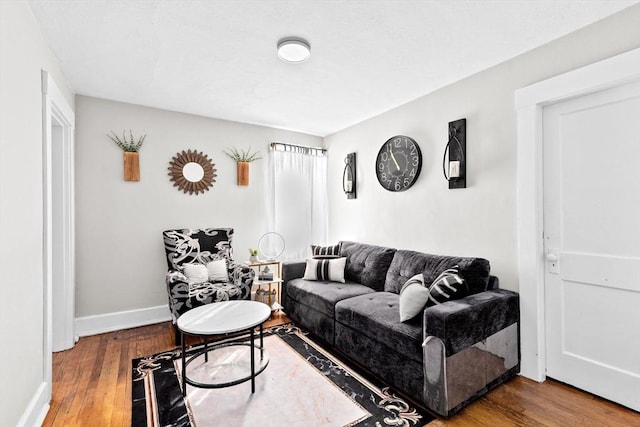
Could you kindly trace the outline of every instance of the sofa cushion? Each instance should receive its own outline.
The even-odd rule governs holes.
[[[345,241],[341,243],[341,255],[347,258],[345,270],[345,280],[355,282],[367,286],[377,291],[382,291],[384,287],[386,275],[396,250],[391,248],[377,246],[353,242]]]
[[[488,260],[480,258],[457,257],[433,255],[414,251],[398,250],[395,254],[386,275],[384,290],[388,292],[399,293],[403,285],[413,276],[420,273],[424,274],[424,282],[430,284],[445,270],[458,264],[460,275],[466,280],[470,294],[481,292],[486,290],[489,279],[490,264]]]
[[[336,304],[335,311],[336,321],[367,336],[371,339],[385,344],[406,357],[418,362],[422,362],[422,316],[418,316],[410,321],[404,323],[400,321],[399,306],[399,295],[387,292],[375,292],[341,300]]]
[[[295,279],[288,282],[286,286],[287,297],[301,303],[313,308],[333,318],[335,313],[334,308],[336,303],[340,300],[364,294],[374,292],[370,288],[356,283],[350,282],[343,283],[323,281],[313,281],[302,279]]]
[[[300,302],[296,302],[286,307],[286,315],[297,325],[320,338],[330,345],[334,345],[335,341],[335,323],[334,318],[318,311],[314,307],[310,307]]]

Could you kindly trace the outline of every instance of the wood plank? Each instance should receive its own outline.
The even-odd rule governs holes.
[[[122,334],[118,334],[118,338],[121,344],[117,380],[115,388],[115,397],[113,403],[113,409],[110,426],[126,426],[130,425],[131,407],[131,358],[129,354],[130,344],[129,340],[122,338]]]
[[[44,422],[43,426],[83,426],[88,425],[129,426],[131,422],[131,359],[173,349],[173,329],[170,322],[164,323],[82,338],[73,349],[53,354],[53,397],[50,410]],[[429,427],[526,426],[640,426],[640,414],[626,408],[553,380],[537,383],[522,377],[517,377],[493,390],[449,419],[436,419]],[[266,322],[265,328],[289,321],[285,314],[276,313]],[[198,342],[195,338],[189,337],[188,343]]]

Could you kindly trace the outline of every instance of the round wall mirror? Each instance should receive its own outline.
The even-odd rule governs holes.
[[[215,181],[216,173],[214,165],[208,157],[204,154],[195,150],[189,150],[177,153],[171,160],[168,168],[170,179],[174,184],[177,187],[185,193],[198,195],[201,192],[208,191]]]
[[[195,162],[188,162],[183,168],[182,173],[185,179],[191,182],[199,182],[204,176],[204,168],[199,164]]]

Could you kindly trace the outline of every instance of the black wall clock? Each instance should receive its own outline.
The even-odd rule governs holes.
[[[376,175],[380,184],[387,190],[397,192],[406,190],[414,184],[420,174],[422,163],[422,155],[419,147],[415,140],[409,137],[401,135],[397,135],[386,141],[379,150],[376,161]]]

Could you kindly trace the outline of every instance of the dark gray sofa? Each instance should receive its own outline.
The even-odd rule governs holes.
[[[282,302],[286,313],[293,321],[358,363],[409,397],[440,415],[449,416],[498,385],[517,374],[520,366],[519,339],[519,299],[517,293],[499,289],[497,278],[489,274],[489,262],[483,259],[440,256],[346,241],[341,243],[341,255],[346,257],[345,283],[304,280],[305,262],[283,263]],[[425,308],[422,315],[403,323],[399,320],[399,293],[402,285],[415,274],[424,273],[425,283],[431,283],[441,271],[457,264],[472,294],[464,298]]]

